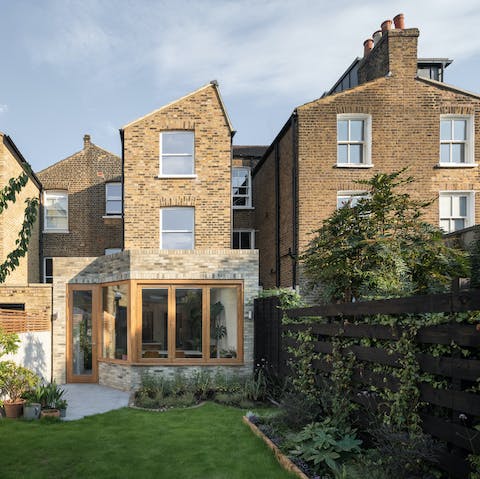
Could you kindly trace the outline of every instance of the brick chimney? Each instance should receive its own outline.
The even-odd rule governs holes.
[[[359,66],[358,73],[359,84],[381,77],[389,75],[394,77],[415,78],[417,74],[417,47],[419,32],[417,28],[400,28],[390,29],[386,27],[388,21],[388,27],[392,26],[389,20],[382,23],[384,27],[381,38],[377,35],[378,40],[368,56],[364,57]],[[401,25],[404,26],[403,19],[403,15]],[[400,27],[400,22],[395,23]]]
[[[84,143],[84,149],[85,149],[91,145],[91,138],[89,134],[85,134],[83,139]]]

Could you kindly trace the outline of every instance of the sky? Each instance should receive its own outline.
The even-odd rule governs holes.
[[[80,150],[87,132],[95,144],[120,155],[119,129],[124,125],[214,80],[219,82],[221,94],[236,132],[233,144],[270,144],[295,107],[319,97],[330,88],[355,58],[363,55],[363,42],[386,20],[404,12],[406,27],[420,28],[419,57],[448,57],[455,60],[446,71],[445,82],[480,94],[480,2],[476,0],[353,0],[241,0],[235,1],[203,0],[0,0],[0,130],[10,136],[36,172]]]

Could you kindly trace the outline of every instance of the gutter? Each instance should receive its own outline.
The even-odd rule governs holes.
[[[124,208],[125,202],[124,179],[124,157],[125,153],[124,136],[124,129],[119,129],[120,136],[121,142],[121,173],[122,195],[122,251],[126,250],[125,249],[125,217]]]
[[[299,216],[298,211],[299,204],[298,197],[299,186],[298,171],[298,118],[296,110],[291,118],[292,118],[292,156],[293,160],[292,183],[292,228],[293,244],[292,246],[293,252],[291,256],[293,264],[292,269],[292,287],[295,291],[297,284],[298,248],[298,220]]]

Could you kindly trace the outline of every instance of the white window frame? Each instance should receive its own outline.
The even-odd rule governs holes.
[[[474,151],[475,153],[474,142],[474,115],[458,115],[447,114],[443,115],[440,115],[439,128],[439,160],[438,167],[459,168],[466,168],[478,166],[475,162]],[[442,140],[441,135],[441,121],[454,121],[457,120],[466,120],[466,138],[464,141],[458,140]],[[451,145],[463,143],[464,147],[465,163],[442,162],[441,153],[441,144],[450,144],[450,159],[452,155]]]
[[[121,182],[106,182],[105,185],[105,217],[121,217],[123,209],[123,187]],[[120,202],[121,206],[121,213],[115,212],[109,212],[108,207],[109,201],[113,201]],[[109,196],[109,185],[120,185],[121,191],[120,196]]]
[[[191,233],[192,237],[192,248],[189,248],[189,250],[195,249],[195,207],[167,207],[160,209],[160,237],[159,239],[160,249],[164,249],[162,243],[163,243],[162,239],[163,233]],[[163,212],[167,210],[178,210],[180,209],[189,209],[193,211],[193,215],[192,230],[163,230]]]
[[[235,234],[248,233],[250,234],[250,243],[251,245],[249,249],[255,249],[255,230],[251,229],[234,229],[232,233],[232,250],[234,247],[234,241],[233,237]],[[237,249],[245,249],[247,248],[234,248]],[[239,238],[239,243],[240,245],[240,240],[241,236]]]
[[[53,258],[51,257],[44,257],[43,260],[43,283],[47,283],[49,284],[53,283]],[[52,262],[52,274],[51,276],[47,276],[46,271],[46,266],[47,260],[51,260]],[[52,279],[51,283],[47,281],[47,279]]]
[[[192,130],[168,130],[160,132],[159,138],[159,178],[197,178],[197,175],[195,173],[195,132]],[[170,156],[185,157],[190,156],[192,157],[191,173],[187,174],[173,174],[163,173],[163,160],[162,162],[163,155],[162,150],[163,146],[163,135],[175,134],[178,133],[191,133],[193,136],[193,150],[191,155],[189,153],[169,154],[164,156]]]
[[[339,190],[341,191],[337,191],[336,210],[347,205],[339,206],[339,200],[340,198],[344,198],[348,201],[353,198],[358,198],[359,200],[365,198],[369,198],[369,195],[367,191],[361,190]]]
[[[242,166],[243,167],[232,167],[232,186],[231,188],[232,206],[235,209],[252,209],[252,187],[251,168]],[[234,195],[233,176],[233,170],[247,170],[247,185],[248,195]],[[234,205],[234,197],[246,198],[247,200],[245,205]]]
[[[107,248],[104,250],[104,254],[105,256],[122,252],[122,248]]]
[[[475,192],[472,190],[452,190],[450,191],[439,191],[439,219],[438,223],[440,228],[441,223],[442,219],[447,219],[451,222],[456,218],[452,217],[447,217],[449,218],[442,217],[440,198],[442,196],[467,196],[467,215],[465,218],[465,224],[464,228],[472,227],[475,223]],[[443,230],[447,233],[451,233],[459,230],[451,230],[447,231]]]
[[[372,118],[370,114],[354,113],[345,113],[341,114],[337,114],[336,124],[337,138],[336,144],[337,148],[337,157],[336,166],[342,168],[370,168],[374,166],[371,162],[372,136]],[[364,122],[364,139],[362,141],[338,140],[338,121],[351,121],[353,120],[360,120]],[[363,144],[363,162],[358,164],[349,162],[340,164],[338,154],[338,146],[342,144],[352,145]]]
[[[68,227],[69,221],[69,216],[68,212],[69,208],[69,204],[68,191],[64,190],[45,190],[43,193],[43,222],[44,220],[43,229],[43,233],[69,233]],[[59,195],[65,196],[66,200],[66,207],[67,215],[66,213],[67,224],[67,228],[63,229],[49,228],[47,224],[47,211],[46,202],[49,196],[56,196],[61,196]]]

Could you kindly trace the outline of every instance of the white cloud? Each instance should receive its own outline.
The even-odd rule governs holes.
[[[6,104],[0,104],[0,114],[8,112],[8,105]]]
[[[48,64],[59,69],[84,75],[86,79],[104,85],[113,82],[132,83],[132,88],[139,88],[132,78],[140,72],[147,78],[156,77],[159,100],[170,99],[217,78],[225,95],[237,96],[250,95],[277,98],[284,95],[300,96],[306,99],[318,96],[334,82],[355,57],[362,54],[362,44],[384,20],[400,12],[405,12],[407,26],[418,26],[421,31],[419,50],[420,56],[447,56],[460,59],[480,53],[480,35],[472,35],[480,21],[480,9],[475,0],[425,0],[421,2],[414,0],[368,0],[361,3],[343,0],[327,3],[308,0],[286,1],[259,1],[247,0],[222,2],[214,0],[198,2],[184,1],[171,2],[163,1],[50,1],[46,30],[30,38],[29,49],[35,62]]]

